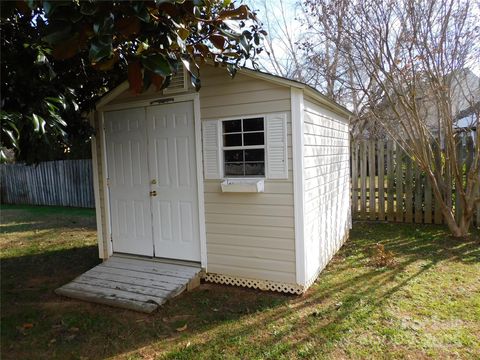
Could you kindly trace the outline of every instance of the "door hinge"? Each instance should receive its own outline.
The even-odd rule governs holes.
[[[110,179],[108,178],[107,177],[106,182],[107,187],[110,187]]]
[[[113,237],[111,233],[110,238],[110,240],[113,244]]]

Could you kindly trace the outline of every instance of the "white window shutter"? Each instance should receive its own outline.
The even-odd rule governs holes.
[[[220,168],[221,170],[220,161],[219,126],[219,121],[204,121],[202,125],[203,125],[203,155],[204,175],[205,179],[220,179]]]
[[[287,139],[287,118],[286,113],[277,113],[273,114],[266,115],[266,125],[267,147],[266,153],[267,157],[267,178],[274,179],[288,179]]]

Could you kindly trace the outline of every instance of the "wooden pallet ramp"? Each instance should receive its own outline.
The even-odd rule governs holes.
[[[81,300],[134,310],[140,312],[151,313],[168,300],[199,284],[201,267],[194,265],[175,264],[155,260],[118,256],[113,256],[106,261],[81,275],[69,283],[59,288],[55,292],[59,295]]]

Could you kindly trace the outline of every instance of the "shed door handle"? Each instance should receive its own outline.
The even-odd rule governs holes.
[[[156,196],[157,196],[157,192],[155,191],[150,191],[150,196],[153,196],[151,197]]]

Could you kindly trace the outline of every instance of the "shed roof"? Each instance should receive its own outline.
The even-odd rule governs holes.
[[[266,81],[282,86],[286,86],[295,88],[302,89],[306,95],[314,99],[324,106],[347,117],[354,115],[348,109],[332,100],[316,89],[305,83],[269,73],[245,68],[240,68],[238,72],[247,76],[248,76]],[[97,108],[105,105],[129,88],[128,81],[124,81],[124,82],[104,95],[96,104]]]

